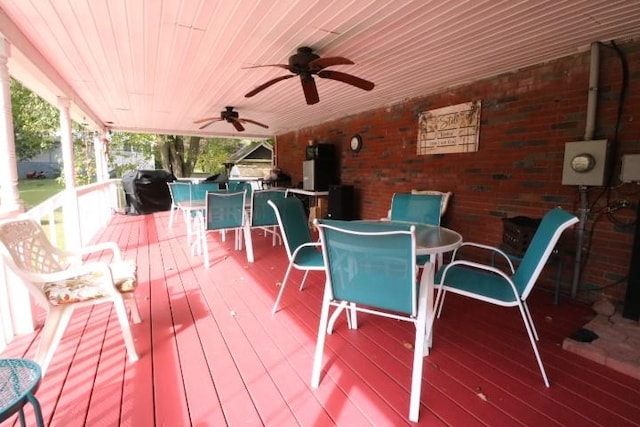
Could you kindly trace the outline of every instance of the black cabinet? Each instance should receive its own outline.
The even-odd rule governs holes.
[[[356,219],[356,208],[354,187],[350,185],[330,185],[328,189],[328,207],[327,218],[341,220],[352,220]]]

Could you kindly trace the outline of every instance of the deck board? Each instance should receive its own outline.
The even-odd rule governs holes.
[[[209,236],[212,266],[204,269],[202,257],[192,257],[186,243],[186,229],[181,219],[168,229],[168,212],[140,216],[118,215],[99,237],[98,241],[116,240],[126,257],[137,260],[140,285],[136,295],[143,322],[132,327],[140,361],[129,364],[115,313],[108,304],[76,311],[37,394],[48,426],[192,426],[249,425],[254,426],[407,425],[414,332],[410,323],[359,314],[359,330],[348,330],[343,316],[336,324],[334,333],[326,339],[320,387],[313,390],[310,380],[325,274],[312,271],[302,292],[298,288],[303,273],[294,270],[276,315],[270,313],[288,262],[283,246],[271,247],[271,238],[253,230],[255,263],[248,265],[244,252],[235,252],[231,237],[224,243],[216,232]],[[540,338],[540,349],[552,386],[545,388],[517,310],[490,306],[448,294],[442,317],[435,321],[433,347],[424,365],[419,425],[640,425],[640,382],[561,349],[562,339],[590,319],[590,308],[564,298],[557,307],[550,292],[538,291],[529,300]],[[2,357],[34,356],[39,331],[15,338]],[[27,409],[27,422],[34,420]]]

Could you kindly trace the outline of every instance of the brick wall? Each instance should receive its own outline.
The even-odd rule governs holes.
[[[355,185],[360,218],[379,218],[387,213],[393,193],[417,188],[454,192],[443,224],[461,233],[466,240],[499,245],[502,235],[502,218],[520,215],[539,217],[556,205],[577,213],[580,199],[577,187],[561,185],[564,142],[584,140],[588,90],[590,53],[586,52],[503,75],[410,100],[387,108],[375,110],[316,126],[277,136],[276,153],[278,167],[292,176],[294,184],[302,180],[302,163],[307,140],[337,144],[340,155],[341,183]],[[625,277],[628,273],[634,229],[623,225],[635,219],[635,209],[622,208],[612,213],[606,213],[621,199],[638,204],[640,189],[637,184],[619,184],[614,178],[614,188],[606,192],[600,187],[589,188],[588,199],[591,208],[585,235],[591,238],[578,297],[590,301],[604,294],[618,300],[623,299],[626,285]],[[418,114],[426,110],[473,101],[482,100],[479,152],[416,156]],[[640,41],[619,44],[628,62],[629,80],[624,109],[614,150],[617,171],[621,153],[640,153]],[[622,83],[621,62],[613,48],[602,46],[595,139],[614,139],[617,110]],[[563,292],[571,290],[573,262],[570,254],[564,258]],[[355,155],[348,151],[348,140],[357,133],[363,136],[363,149]],[[562,246],[575,253],[575,232],[570,231],[563,237]],[[543,273],[543,286],[551,286],[555,269],[549,268]]]

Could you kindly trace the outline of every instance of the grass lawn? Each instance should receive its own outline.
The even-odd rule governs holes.
[[[28,180],[21,180],[17,183],[20,196],[24,204],[25,212],[54,195],[63,190],[64,186],[55,179],[32,179]],[[55,222],[56,226],[57,244],[61,249],[65,247],[64,240],[64,233],[62,221],[62,213],[59,208],[54,214]],[[43,226],[47,225],[49,222],[47,218],[41,218]],[[45,227],[46,232],[49,233],[48,227]]]
[[[20,180],[18,183],[18,188],[20,196],[25,206],[25,210],[28,210],[64,189],[64,186],[55,179],[31,179],[29,180]]]

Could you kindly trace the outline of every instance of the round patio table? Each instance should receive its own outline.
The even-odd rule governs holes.
[[[18,412],[21,426],[25,427],[25,418],[23,408],[27,401],[31,403],[34,409],[36,420],[36,425],[40,427],[44,426],[40,405],[34,394],[37,390],[39,386],[41,378],[41,370],[39,365],[31,360],[23,359],[0,359],[0,422],[4,421],[17,412]]]

